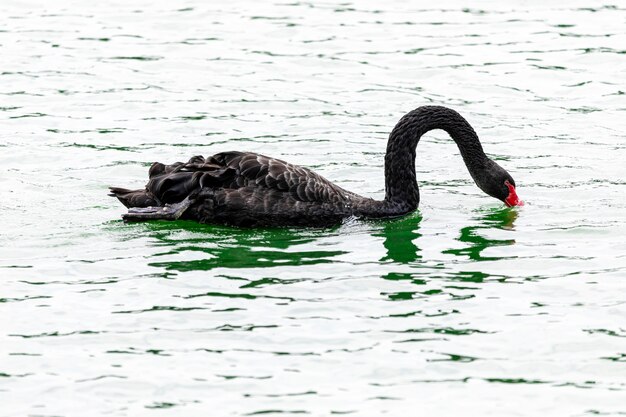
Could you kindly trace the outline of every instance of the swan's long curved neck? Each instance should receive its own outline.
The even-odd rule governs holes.
[[[416,148],[422,135],[433,129],[441,129],[447,132],[456,143],[468,169],[475,181],[486,168],[489,160],[485,154],[474,130],[466,120],[454,110],[438,106],[424,106],[411,111],[401,118],[392,131],[389,137],[385,159],[385,184],[386,194],[381,207],[387,216],[400,215],[413,211],[418,207],[420,198],[415,170]]]

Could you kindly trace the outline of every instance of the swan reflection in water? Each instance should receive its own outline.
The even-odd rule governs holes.
[[[312,230],[290,229],[241,229],[229,227],[203,225],[188,221],[177,221],[175,222],[157,222],[145,223],[138,227],[144,226],[149,230],[149,234],[159,242],[167,250],[153,255],[157,258],[189,251],[207,254],[199,259],[163,261],[153,261],[149,265],[175,271],[206,271],[218,268],[240,269],[249,268],[265,268],[281,266],[307,266],[333,262],[333,258],[348,252],[340,250],[323,250],[316,248],[309,250],[293,250],[303,245],[316,242],[320,238],[328,234],[328,230],[316,229]],[[181,230],[192,234],[185,233],[181,236]]]
[[[460,235],[457,240],[470,245],[466,247],[457,249],[448,249],[442,253],[451,254],[459,256],[467,256],[474,261],[489,261],[501,259],[504,257],[489,256],[485,256],[481,253],[486,249],[493,247],[512,245],[516,243],[514,239],[500,239],[488,238],[479,232],[491,229],[514,230],[514,223],[518,216],[518,211],[505,208],[501,209],[491,210],[483,214],[478,217],[479,223],[472,226],[466,226],[460,230]]]
[[[345,229],[303,229],[283,228],[250,230],[223,226],[209,226],[187,221],[153,222],[135,225],[138,235],[143,237],[147,234],[157,242],[157,247],[164,249],[154,254],[150,265],[172,271],[206,271],[218,268],[240,269],[247,268],[268,268],[282,266],[309,266],[317,264],[339,262],[338,257],[350,253],[346,250],[333,249],[320,245],[322,239],[333,239],[339,236],[345,236]],[[368,233],[377,240],[381,238],[385,253],[377,262],[407,265],[418,264],[423,261],[419,245],[421,216],[415,214],[401,219],[359,223],[369,228]],[[500,259],[495,257],[486,257],[481,254],[486,248],[515,244],[514,239],[494,239],[485,237],[481,231],[492,229],[512,230],[517,214],[515,210],[504,208],[480,213],[476,223],[461,229],[457,241],[467,244],[464,248],[446,250],[442,253],[462,256],[477,261]],[[177,255],[186,252],[196,252],[194,259],[181,259]],[[169,257],[179,258],[172,260],[165,260]]]
[[[461,228],[457,241],[465,244],[463,248],[445,250],[442,254],[450,254],[461,257],[468,257],[473,261],[498,260],[502,257],[486,256],[482,254],[485,249],[515,244],[515,239],[497,239],[485,237],[485,232],[496,229],[501,230],[514,230],[514,223],[518,216],[518,211],[506,208],[499,208],[481,212],[475,219],[475,224]],[[380,231],[373,235],[384,237],[383,245],[386,249],[386,254],[379,262],[392,262],[399,265],[418,266],[423,261],[420,248],[416,243],[422,235],[419,231],[421,218],[410,217],[398,220],[384,222]],[[482,282],[490,276],[483,272],[473,270],[457,271],[451,275],[444,265],[428,265],[427,272],[418,270],[407,272],[406,267],[398,272],[389,272],[381,277],[387,280],[396,281],[405,281],[420,285],[426,284],[428,278],[433,278],[432,268],[442,268],[442,276],[455,281],[476,282]],[[393,300],[410,299],[416,296],[415,291],[384,294]]]
[[[456,240],[470,245],[461,249],[447,249],[443,253],[461,256],[467,256],[471,259],[476,261],[501,259],[496,257],[486,257],[481,254],[486,248],[515,244],[515,239],[491,239],[483,236],[479,231],[493,229],[514,230],[514,223],[518,216],[518,212],[507,208],[499,208],[480,213],[475,219],[477,223],[460,229],[460,235]],[[423,235],[419,233],[421,217],[411,216],[411,217],[383,222],[382,228],[372,236],[384,237],[383,244],[386,250],[386,255],[380,259],[380,262],[392,261],[397,263],[404,264],[415,262],[421,260],[420,249],[414,242]]]

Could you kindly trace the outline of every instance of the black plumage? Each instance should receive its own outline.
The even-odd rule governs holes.
[[[465,119],[452,109],[435,106],[424,106],[410,112],[401,119],[390,134],[385,161],[386,195],[384,200],[378,201],[357,195],[334,184],[318,174],[306,168],[252,152],[222,152],[209,157],[194,156],[186,163],[179,162],[169,165],[154,162],[149,171],[149,181],[144,189],[134,190],[112,187],[110,195],[117,197],[130,210],[122,217],[129,222],[155,219],[190,219],[205,223],[215,223],[246,227],[269,226],[327,226],[336,224],[351,216],[362,218],[383,218],[403,215],[418,209],[419,193],[415,175],[415,150],[420,137],[429,130],[440,128],[447,131],[457,144],[473,179],[484,192],[503,201],[509,196],[509,190],[505,185],[506,181],[514,185],[514,181],[506,171],[485,155],[476,133]]]

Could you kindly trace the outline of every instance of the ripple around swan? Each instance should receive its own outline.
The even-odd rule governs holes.
[[[624,415],[625,310],[626,234],[624,115],[624,8],[617,4],[485,3],[475,9],[459,3],[415,7],[411,2],[316,3],[312,2],[188,2],[178,6],[156,5],[143,0],[114,6],[59,0],[37,8],[22,2],[3,2],[0,8],[3,67],[0,73],[0,165],[0,209],[3,213],[0,234],[0,386],[3,415],[206,415],[207,406],[223,415],[413,415],[521,415]],[[245,230],[183,222],[124,225],[119,217],[124,208],[106,196],[107,186],[143,187],[150,163],[187,160],[191,155],[238,149],[260,152],[310,167],[344,187],[378,199],[384,194],[383,159],[388,132],[401,115],[420,104],[450,105],[467,117],[479,134],[486,152],[512,172],[526,206],[514,210],[503,208],[475,188],[454,145],[443,132],[431,132],[420,141],[416,166],[422,200],[419,213],[389,221],[352,222],[324,230],[275,229]]]

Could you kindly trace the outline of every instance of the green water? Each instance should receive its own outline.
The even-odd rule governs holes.
[[[260,415],[449,416],[617,416],[626,414],[626,59],[626,9],[617,3],[562,2],[482,3],[475,9],[456,1],[441,6],[403,2],[203,2],[193,0],[177,2],[6,2],[0,4],[0,354],[0,416],[231,416]],[[442,132],[430,132],[420,142],[416,164],[422,199],[419,213],[391,221],[349,222],[333,229],[242,230],[183,222],[121,223],[122,205],[107,196],[107,186],[142,187],[153,160],[167,163],[228,150],[256,151],[313,168],[346,189],[377,198],[384,196],[383,160],[387,134],[404,113],[424,103],[454,107],[474,125],[488,154],[510,171],[527,206],[510,209],[481,193],[471,180],[452,141]]]

